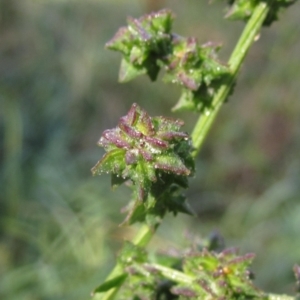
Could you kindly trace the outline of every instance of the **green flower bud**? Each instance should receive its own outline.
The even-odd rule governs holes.
[[[262,1],[258,0],[226,0],[230,6],[227,12],[226,17],[232,20],[248,20],[251,16],[256,6],[261,2],[266,2],[270,9],[265,20],[263,24],[264,26],[268,26],[278,19],[278,12],[282,9],[280,8],[285,8],[291,5],[297,1],[295,0],[266,0]]]
[[[119,76],[119,80],[122,82],[126,82],[142,74],[148,74],[151,79],[155,80],[158,74],[160,68],[159,64],[159,60],[163,60],[169,51],[171,41],[172,37],[170,33],[173,19],[173,15],[170,11],[165,9],[160,11],[143,16],[138,19],[128,18],[127,22],[129,26],[120,28],[114,37],[105,45],[110,49],[120,51],[123,55]]]
[[[179,182],[182,177],[186,177],[192,175],[194,168],[194,163],[191,154],[191,144],[190,139],[187,133],[180,131],[183,122],[180,120],[169,119],[161,116],[155,117],[150,117],[144,109],[140,108],[137,104],[133,104],[127,115],[121,118],[117,127],[113,129],[105,130],[99,140],[98,145],[104,148],[106,153],[103,157],[92,169],[92,172],[95,176],[104,172],[113,174],[113,178],[118,177],[123,179],[124,181],[130,179],[133,183],[137,190],[139,200],[145,200],[153,185],[160,178],[164,176],[172,177],[172,180],[168,179],[168,181]]]

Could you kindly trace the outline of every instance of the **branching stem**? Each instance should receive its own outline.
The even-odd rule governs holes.
[[[154,234],[155,234],[156,228],[152,228],[145,224],[143,224],[138,232],[132,241],[132,243],[138,246],[143,247],[147,245],[151,239]],[[121,285],[119,286],[111,289],[104,293],[95,293],[93,296],[93,300],[110,300],[114,299]],[[108,276],[106,280],[110,280],[114,278],[123,274],[123,270],[121,266],[117,263],[113,270],[111,272]]]
[[[256,8],[253,14],[249,20],[228,62],[231,70],[231,76],[225,84],[221,86],[213,100],[212,104],[212,108],[202,115],[201,116],[196,124],[192,134],[192,139],[195,150],[193,154],[195,156],[197,155],[218,112],[221,106],[227,98],[234,83],[238,72],[243,61],[249,49],[259,32],[263,22],[269,10],[269,8],[266,2],[261,2]],[[151,228],[144,224],[133,241],[134,244],[140,246],[146,246],[151,239],[155,232],[155,229]],[[167,277],[167,274],[171,274],[173,280],[180,282],[184,282],[186,280],[191,280],[191,278],[180,272],[161,266],[159,266],[161,272]],[[104,293],[97,293],[93,296],[93,300],[113,300],[121,285],[119,286],[111,289]],[[106,279],[109,280],[123,274],[122,268],[117,264]],[[269,295],[269,300],[292,300],[293,298],[286,296]]]
[[[269,10],[269,7],[266,2],[261,2],[257,6],[247,24],[234,50],[233,51],[228,63],[231,70],[231,75],[228,79],[226,83],[221,86],[219,90],[216,94],[212,102],[211,108],[205,111],[199,118],[196,124],[192,133],[192,137],[193,145],[195,149],[193,155],[196,156],[200,150],[201,147],[207,135],[209,130],[215,119],[219,110],[222,105],[226,100],[229,94],[236,79],[236,77],[243,61],[250,47],[253,43],[258,35],[263,22]]]

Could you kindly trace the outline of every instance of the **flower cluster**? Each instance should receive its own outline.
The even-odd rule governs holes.
[[[126,277],[126,283],[123,285],[120,299],[185,299],[196,300],[200,299],[211,300],[216,300],[267,299],[266,295],[252,283],[253,274],[249,269],[254,257],[251,253],[240,256],[235,249],[226,249],[219,253],[204,249],[200,251],[194,250],[191,253],[190,250],[183,255],[174,255],[174,251],[170,257],[166,254],[156,255],[155,259],[156,263],[152,264],[148,255],[144,249],[127,242],[119,255],[119,263],[122,267],[124,272],[122,276]],[[101,292],[107,285],[103,284],[97,289]],[[156,262],[162,262],[162,265]]]
[[[244,20],[248,20],[251,16],[255,8],[261,1],[259,0],[226,0],[230,6],[227,13],[226,18],[234,20],[239,19]],[[263,24],[263,25],[268,26],[278,19],[278,13],[281,8],[287,7],[293,4],[297,0],[264,0],[270,8],[267,16]]]
[[[139,208],[139,213],[143,210],[151,208],[154,215],[162,215],[167,211],[173,211],[174,213],[185,210],[183,204],[185,199],[178,194],[178,186],[187,187],[187,177],[192,175],[194,171],[194,161],[191,154],[192,148],[190,139],[187,133],[180,131],[181,126],[183,125],[183,121],[162,117],[163,116],[150,117],[147,112],[136,104],[133,104],[127,115],[121,118],[117,127],[104,131],[98,143],[98,145],[104,148],[106,153],[103,157],[92,169],[92,172],[95,176],[104,172],[112,174],[112,184],[117,185],[125,181],[130,180],[133,184],[133,188],[137,198],[130,210],[129,214],[132,221],[143,221],[144,213],[135,216],[135,211]],[[149,204],[153,199],[159,200],[157,204]],[[141,209],[140,205],[144,205]]]
[[[165,70],[163,79],[168,82],[179,84],[183,89],[182,95],[179,102],[175,107],[176,110],[184,109],[200,111],[205,107],[208,107],[215,93],[216,87],[220,86],[224,78],[230,73],[228,67],[218,61],[216,53],[219,48],[210,43],[199,46],[195,38],[184,38],[171,32],[173,17],[172,13],[168,10],[163,10],[156,13],[152,13],[144,16],[138,19],[129,18],[127,27],[121,27],[111,41],[107,43],[107,47],[113,50],[120,51],[123,55],[119,75],[120,81],[124,82],[132,79],[142,74],[148,74],[151,80],[155,80],[161,68]]]
[[[238,256],[236,249],[228,249],[224,250],[220,253],[211,252],[204,249],[199,253],[192,253],[185,258],[183,262],[183,270],[185,274],[192,276],[196,279],[193,287],[183,285],[178,287],[178,295],[183,288],[185,291],[189,290],[191,294],[204,299],[235,299],[241,297],[248,299],[252,299],[256,297],[263,296],[263,293],[253,285],[251,280],[252,274],[249,270],[249,267],[255,255],[250,253],[242,256]]]
[[[122,83],[128,81],[142,74],[148,74],[151,79],[155,80],[160,69],[159,60],[163,60],[170,50],[169,48],[171,43],[172,36],[170,33],[173,19],[173,15],[170,11],[165,9],[158,12],[149,14],[137,19],[129,17],[127,21],[128,25],[127,27],[121,27],[114,37],[105,45],[110,49],[120,51],[123,55],[119,76],[119,79]]]
[[[169,63],[166,67],[166,73],[164,77],[165,81],[174,83],[182,86],[182,94],[179,101],[173,110],[180,110],[184,109],[198,111],[208,108],[217,88],[225,77],[229,74],[228,67],[219,62],[217,58],[217,52],[220,48],[220,46],[209,43],[199,46],[195,38],[183,38],[178,36],[173,39],[173,50],[172,55],[169,56]]]

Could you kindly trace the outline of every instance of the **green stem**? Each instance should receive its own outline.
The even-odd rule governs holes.
[[[143,224],[139,231],[133,240],[133,244],[143,247],[147,245],[150,241],[156,230],[158,226],[158,224],[156,228],[149,227],[148,225],[144,224]]]
[[[269,10],[269,6],[264,2],[258,4],[254,11],[245,28],[230,58],[228,63],[231,70],[231,75],[227,82],[222,85],[215,96],[212,102],[212,108],[211,108],[201,115],[196,124],[192,133],[192,138],[193,144],[195,149],[193,155],[196,156],[201,148],[203,142],[207,135],[210,128],[213,123],[220,108],[224,102],[227,98],[236,79],[236,77],[243,61],[250,47],[253,43],[261,28],[263,22]]]
[[[155,232],[158,226],[158,224],[156,228],[149,227],[148,225],[144,224],[143,224],[137,234],[132,241],[132,243],[138,246],[143,247],[147,245],[151,239]],[[104,293],[97,293],[97,287],[93,295],[93,300],[110,300],[114,299],[114,298],[121,286],[121,284],[111,289]],[[116,265],[107,278],[106,281],[110,280],[124,274],[123,268],[117,263]]]
[[[212,105],[212,109],[205,114],[201,116],[196,125],[192,134],[193,144],[195,148],[194,155],[195,157],[199,151],[202,144],[222,104],[226,99],[236,78],[238,72],[247,52],[254,41],[269,10],[268,6],[264,3],[260,3],[256,8],[252,16],[246,26],[229,60],[229,65],[231,69],[232,75],[226,84],[222,85],[213,100]],[[155,232],[155,229],[151,228],[146,225],[143,225],[135,238],[134,238],[133,243],[139,246],[146,246]],[[110,300],[114,299],[116,294],[121,286],[121,283],[120,285],[111,289],[104,293],[95,293],[92,300]],[[117,264],[106,279],[109,280],[124,274],[121,266]],[[176,276],[176,274],[180,277],[173,269],[173,275]],[[272,298],[272,300],[277,300],[276,298]],[[283,300],[289,300],[288,298]]]
[[[145,264],[145,266],[153,268],[158,271],[159,271],[161,275],[170,280],[178,283],[191,285],[193,282],[195,277],[189,276],[180,271],[170,268],[157,264]]]

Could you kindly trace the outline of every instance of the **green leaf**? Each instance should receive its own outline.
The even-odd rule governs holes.
[[[183,89],[182,92],[182,93],[178,101],[174,107],[172,109],[173,112],[182,111],[200,111],[202,106],[201,104],[196,105],[198,101],[195,101],[195,97],[193,92],[192,91],[187,89]]]
[[[135,224],[133,223],[140,222],[144,222],[147,210],[146,210],[144,202],[135,200],[130,203],[127,206],[125,210],[127,214],[126,218],[125,219],[121,224],[121,226]]]
[[[121,27],[110,41],[106,43],[106,47],[109,49],[122,52],[125,56],[129,55],[130,51],[130,41],[132,38],[132,36],[129,31],[127,27]]]
[[[150,182],[155,182],[156,180],[156,176],[153,164],[151,163],[153,162],[145,162],[145,161],[141,159],[137,165],[135,172],[136,173],[131,176],[135,179],[134,180],[142,183],[147,190],[148,188],[149,190],[150,186],[147,186],[151,184]]]
[[[170,33],[174,16],[172,12],[170,10],[164,9],[156,13],[154,13],[154,18],[152,18],[152,24],[151,24],[154,30],[158,33],[162,33],[162,32],[166,33]]]
[[[169,153],[166,155],[161,155],[156,158],[154,167],[161,170],[179,175],[183,175],[187,176],[190,175],[191,171],[187,168],[179,157],[174,153]]]
[[[219,88],[227,79],[231,75],[227,74],[222,77],[222,78],[214,80],[208,85],[204,84],[196,91],[194,91],[187,89],[183,89],[181,96],[178,102],[172,109],[174,111],[194,111],[201,112],[209,114],[212,104],[213,99]],[[206,81],[211,81],[211,75],[206,75]]]
[[[168,207],[169,205],[169,211],[173,212],[175,215],[180,212],[181,213],[187,214],[192,216],[196,216],[195,212],[192,209],[186,200],[186,197],[183,195],[179,195],[175,196],[171,195],[173,196],[169,197],[169,201]]]
[[[119,74],[119,81],[122,82],[127,82],[139,76],[147,73],[147,69],[142,66],[136,66],[128,61],[126,58],[123,58],[121,62],[121,64]]]
[[[237,0],[239,1],[235,1],[230,8],[226,15],[226,18],[231,19],[229,20],[247,19],[250,17],[258,1],[256,0]]]
[[[111,177],[111,185],[113,189],[116,188],[122,184],[126,181],[129,179],[125,177],[126,178],[124,178],[120,176],[115,175],[117,174],[112,174]]]
[[[93,294],[105,292],[115,287],[117,287],[123,284],[128,275],[124,273],[125,274],[122,274],[106,281],[97,287],[93,292]]]
[[[123,149],[117,149],[109,151],[103,157],[92,169],[92,174],[95,175],[99,175],[105,172],[109,173],[110,172],[118,174],[121,174],[123,169],[125,169],[126,166],[125,161],[125,150]]]

